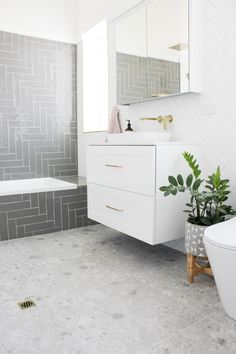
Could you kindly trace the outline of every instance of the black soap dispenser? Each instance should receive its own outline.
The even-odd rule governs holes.
[[[127,127],[125,130],[127,132],[133,132],[133,130],[131,126],[130,120],[125,120],[128,122]]]

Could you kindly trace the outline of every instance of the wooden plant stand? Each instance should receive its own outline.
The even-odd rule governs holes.
[[[199,274],[202,273],[209,274],[207,275],[213,276],[212,270],[210,265],[209,262],[206,262],[206,265],[201,265],[198,261],[199,257],[200,259],[208,261],[208,258],[206,257],[200,257],[194,256],[191,254],[187,254],[187,265],[188,279],[190,284],[192,284],[194,279],[194,276]]]

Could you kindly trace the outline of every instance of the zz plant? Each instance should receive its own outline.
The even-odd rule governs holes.
[[[229,186],[229,179],[221,179],[221,171],[219,166],[216,171],[205,180],[201,178],[201,171],[197,162],[193,155],[184,151],[183,156],[191,170],[191,172],[184,181],[184,179],[180,173],[177,177],[171,176],[168,177],[169,185],[160,187],[160,189],[166,197],[170,195],[177,195],[177,193],[183,193],[187,191],[190,193],[190,201],[186,205],[188,209],[183,211],[189,214],[187,221],[193,224],[207,226],[224,221],[232,215],[236,215],[236,211],[229,205],[225,204],[230,193]],[[203,183],[205,183],[205,188],[202,189]]]

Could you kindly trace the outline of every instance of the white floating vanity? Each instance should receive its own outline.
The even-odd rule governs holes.
[[[189,197],[183,194],[176,197],[165,198],[159,190],[160,186],[168,184],[168,175],[175,175],[179,173],[190,174],[182,155],[185,150],[198,156],[198,146],[191,144],[171,142],[161,142],[163,143],[137,144],[114,144],[92,145],[88,146],[87,165],[88,195],[88,215],[91,219],[152,245],[184,237],[184,227],[186,216],[182,211],[185,207],[185,201]]]

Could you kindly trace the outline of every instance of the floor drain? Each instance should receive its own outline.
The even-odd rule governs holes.
[[[19,307],[23,310],[26,309],[33,307],[37,306],[36,305],[35,302],[32,300],[28,300],[18,303]]]

